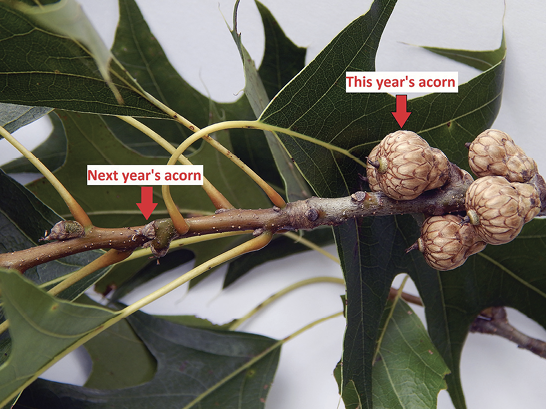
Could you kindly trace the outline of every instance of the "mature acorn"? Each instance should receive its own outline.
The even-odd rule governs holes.
[[[446,183],[449,175],[449,162],[446,156],[439,149],[431,148],[427,142],[414,132],[402,130],[389,134],[373,149],[368,157],[367,176],[371,191],[382,191],[388,196],[396,200],[410,200],[415,198],[425,191],[440,187]]]
[[[518,146],[517,146],[509,135],[501,131],[493,129],[489,129],[479,134],[469,146],[469,164],[472,170],[478,177],[491,176],[502,176],[511,182],[528,182],[537,172],[537,166],[534,160],[526,155],[524,151]]]
[[[465,204],[467,211],[467,217],[470,223],[475,226],[477,233],[488,244],[503,244],[512,241],[520,232],[524,224],[532,219],[539,213],[541,205],[539,195],[534,186],[515,182],[511,183],[501,176],[487,176],[478,179],[472,183],[466,193]]]
[[[478,235],[474,227],[470,224],[465,224],[462,217],[453,215],[445,215],[441,216],[434,216],[426,219],[421,228],[421,235],[416,244],[407,250],[418,248],[423,254],[426,261],[432,268],[443,271],[455,269],[463,264],[469,256],[481,251],[485,248],[486,244]]]

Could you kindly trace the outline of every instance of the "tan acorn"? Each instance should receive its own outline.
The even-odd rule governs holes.
[[[485,248],[486,244],[478,235],[474,227],[470,224],[465,224],[462,217],[454,215],[444,215],[442,216],[434,216],[426,219],[421,228],[421,235],[414,246],[410,247],[410,249],[418,248],[423,254],[427,263],[433,268],[438,270],[445,271],[454,269],[462,265],[470,255],[474,254],[481,251]]]
[[[450,165],[448,159],[439,149],[431,148],[425,140],[415,133],[410,131],[398,131],[388,135],[373,149],[368,157],[367,176],[371,191],[381,191],[395,200],[411,200],[417,197],[425,191],[440,187],[445,184],[448,178]]]
[[[537,166],[534,160],[526,155],[524,151],[518,146],[517,146],[509,135],[501,131],[493,129],[489,129],[481,133],[469,146],[469,164],[472,170],[478,177],[491,176],[502,176],[511,182],[528,182],[537,172]]]
[[[478,234],[486,243],[498,245],[510,242],[519,234],[525,223],[531,220],[539,213],[541,205],[539,195],[534,186],[515,182],[511,183],[501,176],[489,176],[480,178],[473,182],[467,191],[465,201],[468,220],[475,227]]]

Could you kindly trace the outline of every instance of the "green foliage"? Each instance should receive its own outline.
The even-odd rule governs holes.
[[[39,289],[17,272],[0,269],[0,289],[2,293],[3,309],[10,322],[10,334],[13,344],[8,359],[0,368],[0,400],[3,406],[10,399],[16,396],[19,388],[26,386],[32,382],[41,372],[57,361],[58,357],[67,352],[80,340],[84,338],[116,315],[106,309],[95,307],[84,307],[54,298]]]
[[[22,127],[38,119],[52,110],[51,108],[45,107],[32,107],[19,105],[0,103],[0,126],[4,127],[9,132],[13,132]]]
[[[93,112],[116,115],[128,115],[166,118],[167,116],[142,96],[141,87],[115,63],[111,64],[113,81],[123,98],[124,105],[120,105],[95,64],[93,57],[82,44],[75,40],[58,34],[40,26],[28,17],[2,3],[0,7],[0,19],[2,23],[0,34],[0,41],[9,45],[4,49],[5,53],[0,65],[0,86],[2,90],[2,101],[15,104],[52,107],[89,112]]]
[[[396,1],[375,1],[369,13],[355,20],[344,30],[286,87],[280,92],[260,117],[260,121],[305,134],[363,157],[387,134],[398,129],[390,113],[396,110],[394,97],[388,94],[362,93],[345,93],[345,71],[375,71],[374,61],[381,35]],[[413,244],[419,235],[418,226],[411,216],[392,216],[370,219],[349,221],[334,230],[347,285],[347,313],[348,327],[345,335],[343,359],[343,388],[351,381],[362,399],[363,408],[372,408],[372,358],[387,295],[394,275],[408,271],[419,287],[420,276],[426,277],[432,273],[420,255],[406,254],[404,250]],[[502,90],[504,46],[495,52],[495,66],[460,87],[458,94],[432,94],[410,100],[408,111],[413,112],[405,126],[444,151],[451,161],[465,167],[464,159],[466,150],[464,143],[491,125],[500,107],[500,97]],[[304,176],[319,196],[332,197],[347,195],[358,189],[358,174],[366,171],[350,158],[337,154],[330,149],[280,133],[282,140]],[[349,41],[355,38],[367,39],[364,43]],[[466,322],[465,333],[469,330]]]
[[[421,322],[404,301],[398,300],[395,306],[389,304],[385,310],[387,318],[382,330],[383,334],[381,345],[377,353],[374,367],[372,387],[374,399],[374,408],[392,409],[409,407],[416,408],[430,408],[436,406],[437,395],[440,390],[446,388],[444,377],[449,371],[438,352],[432,344],[426,341],[426,331]]]
[[[396,304],[389,302],[384,310],[381,326],[381,335],[382,341],[376,350],[372,380],[373,407],[378,409],[382,408],[389,409],[402,408],[423,409],[436,407],[437,395],[440,390],[446,388],[444,376],[450,372],[440,355],[428,337],[422,323],[409,306],[403,300],[397,300]],[[343,400],[346,408],[360,408],[362,404],[354,383],[351,380],[343,390]],[[337,365],[334,376],[341,387],[341,364]]]
[[[152,379],[138,385],[119,385],[120,379],[115,379],[120,388],[97,389],[67,385],[41,380],[32,384],[19,400],[19,405],[37,408],[53,407],[61,400],[73,408],[119,408],[121,398],[126,407],[137,408],[161,407],[166,408],[184,407],[189,408],[207,407],[240,408],[263,408],[277,366],[280,350],[275,340],[257,335],[210,329],[192,328],[137,312],[127,319],[138,338],[128,334],[132,343],[143,343],[157,361],[157,369]],[[102,337],[101,360],[111,354],[110,345],[106,341],[114,341],[113,348],[120,347],[120,328],[110,332],[107,338]],[[134,361],[120,360],[113,369],[122,373],[133,370]],[[113,379],[106,368],[98,368],[100,376]],[[147,354],[140,350],[138,355]]]
[[[471,322],[484,309],[491,306],[509,306],[519,310],[545,327],[546,321],[541,311],[546,307],[546,275],[544,269],[546,250],[544,239],[546,232],[544,220],[540,219],[528,224],[513,242],[500,246],[488,246],[484,252],[473,258],[453,272],[433,272],[413,276],[425,304],[429,331],[431,337],[452,372],[447,378],[449,391],[456,408],[465,408],[465,403],[460,378],[459,366],[463,347]]]
[[[66,137],[62,123],[58,116],[52,113],[49,117],[53,124],[53,128],[46,140],[33,150],[33,154],[49,169],[52,171],[59,169],[64,163],[66,156],[67,144]],[[20,157],[2,166],[2,170],[7,173],[37,172],[35,168],[25,157]]]
[[[49,229],[62,218],[34,196],[27,189],[16,182],[0,170],[0,183],[3,193],[0,197],[0,240],[2,253],[23,250],[38,245],[40,238],[44,236],[45,231]],[[38,284],[45,285],[77,270],[100,256],[103,251],[92,251],[73,255],[28,269],[25,273],[26,277]],[[61,293],[61,298],[72,300],[76,298],[110,269],[110,267],[98,271],[65,292]]]
[[[305,50],[290,42],[266,7],[257,2],[265,30],[266,54],[258,70],[243,45],[234,17],[232,35],[241,55],[246,79],[245,96],[230,104],[218,104],[194,90],[172,67],[133,0],[120,0],[120,21],[112,51],[111,76],[125,103],[119,104],[96,64],[97,58],[84,44],[0,3],[0,35],[5,56],[0,62],[1,124],[12,131],[56,108],[52,135],[35,152],[89,214],[95,225],[107,227],[136,226],[145,222],[135,204],[140,196],[139,187],[86,186],[86,164],[166,164],[164,150],[114,115],[135,116],[176,146],[192,133],[172,120],[146,97],[147,92],[200,127],[222,120],[257,119],[262,126],[275,126],[278,131],[234,130],[218,132],[214,137],[248,164],[290,200],[306,198],[312,193],[322,197],[346,196],[361,188],[362,161],[383,136],[398,129],[390,113],[395,110],[395,98],[390,94],[345,93],[345,71],[375,71],[375,58],[382,34],[397,0],[375,0],[369,12],[355,19],[305,68]],[[510,245],[490,247],[453,272],[443,273],[431,269],[419,253],[404,253],[420,233],[415,219],[409,215],[350,220],[339,226],[306,233],[304,237],[323,246],[334,236],[346,282],[346,328],[341,362],[335,373],[346,408],[435,408],[437,393],[447,385],[456,408],[465,408],[459,366],[462,348],[470,324],[482,309],[495,305],[513,306],[546,327],[546,278],[543,267],[546,255],[544,220],[534,220]],[[61,400],[73,408],[117,408],[121,399],[125,407],[225,407],[262,408],[279,360],[281,341],[207,325],[199,327],[185,316],[167,320],[137,312],[99,334],[86,344],[94,363],[92,374],[84,388],[39,380],[29,386],[18,403],[23,407],[55,407]],[[0,271],[3,311],[10,322],[10,333],[0,338],[5,363],[0,369],[0,400],[6,403],[45,369],[117,315],[115,311],[57,300],[38,288],[84,266],[103,253],[94,251],[47,263],[28,270],[24,277],[14,272]],[[460,87],[458,94],[431,94],[408,101],[409,119],[405,125],[445,152],[452,162],[467,168],[465,143],[492,124],[499,110],[503,86],[505,42],[492,51],[426,49],[484,71]],[[3,254],[39,245],[39,238],[68,212],[64,201],[44,178],[22,187],[0,171],[0,249]],[[115,287],[115,300],[169,269],[194,259],[199,264],[241,243],[241,238],[228,237],[213,242],[196,243],[166,256],[160,265],[143,258],[98,271],[60,295],[70,302],[109,271],[98,287],[101,293]],[[271,206],[261,191],[232,163],[206,143],[195,143],[186,154],[193,163],[204,165],[207,178],[238,208],[263,208]],[[262,251],[245,255],[230,263],[225,287],[259,264],[305,250],[286,236],[278,238]],[[426,306],[429,333],[401,299],[394,305],[386,300],[394,276],[402,272],[411,275]],[[185,214],[212,214],[215,209],[200,187],[172,188],[173,199]],[[25,172],[32,169],[23,159],[4,166],[4,171]],[[159,204],[153,215],[167,215],[158,187],[153,196]]]

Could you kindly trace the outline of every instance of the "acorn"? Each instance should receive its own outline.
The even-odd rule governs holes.
[[[518,182],[523,183],[528,181],[537,174],[537,166],[534,160],[526,155],[524,151],[518,146],[514,142],[510,136],[504,132],[493,129],[489,129],[479,134],[469,146],[469,164],[472,170],[478,177],[491,176],[502,176],[511,182]]]
[[[487,176],[478,179],[472,183],[466,193],[465,204],[467,211],[467,220],[474,225],[479,236],[487,243],[497,245],[510,242],[519,234],[524,224],[531,220],[539,213],[541,206],[539,195],[534,186],[515,182],[511,183],[502,176]]]
[[[425,191],[440,187],[445,184],[448,178],[450,166],[448,159],[439,149],[431,148],[427,142],[414,132],[402,130],[389,134],[373,149],[368,157],[367,168],[367,177],[371,191],[381,191],[391,198],[397,200],[411,200],[417,197]]]
[[[423,253],[426,261],[432,268],[443,271],[451,270],[463,265],[467,258],[471,255],[481,251],[485,248],[486,244],[478,235],[473,225],[464,223],[464,218],[454,215],[443,215],[441,216],[433,216],[425,220],[421,228],[421,236],[413,246],[408,249],[408,251],[417,248]]]
[[[85,234],[85,229],[79,222],[70,220],[62,220],[54,225],[51,230],[51,234],[47,235],[47,230],[45,237],[41,238],[40,241],[47,240],[51,241],[54,240],[62,241],[77,238],[83,237]]]

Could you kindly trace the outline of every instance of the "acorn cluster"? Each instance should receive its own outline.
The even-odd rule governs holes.
[[[409,250],[419,249],[430,266],[438,270],[449,270],[459,267],[472,255],[484,249],[487,244],[497,245],[510,242],[519,234],[524,224],[530,221],[541,211],[541,201],[535,185],[529,183],[538,173],[535,161],[524,153],[507,134],[501,131],[490,129],[480,134],[472,143],[468,144],[470,169],[479,177],[470,185],[465,198],[466,216],[451,214],[426,218],[421,228],[421,236]],[[427,142],[415,133],[407,131],[399,131],[388,135],[369,154],[367,166],[367,176],[371,191],[380,191],[395,200],[411,200],[428,190],[439,188],[448,182],[450,163],[440,150],[430,147]]]

